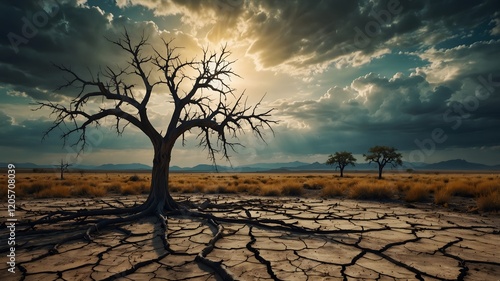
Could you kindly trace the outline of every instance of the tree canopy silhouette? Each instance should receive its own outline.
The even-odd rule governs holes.
[[[339,168],[340,172],[340,177],[343,177],[343,172],[346,166],[350,165],[355,166],[356,158],[354,158],[351,152],[343,151],[341,152],[335,152],[335,154],[334,155],[330,155],[329,158],[326,163],[328,165],[336,165],[335,169]]]
[[[369,163],[375,162],[378,166],[378,178],[381,179],[382,177],[382,172],[386,164],[391,164],[392,167],[401,166],[402,164],[402,154],[398,153],[396,148],[392,147],[384,146],[374,146],[369,149],[369,154],[362,154]]]
[[[58,128],[63,130],[62,137],[65,143],[71,135],[78,135],[78,141],[71,145],[78,146],[78,151],[83,151],[87,144],[87,129],[92,126],[99,126],[101,121],[107,118],[115,118],[114,128],[119,136],[129,124],[136,127],[150,139],[154,151],[151,186],[148,198],[142,205],[125,211],[136,214],[156,214],[161,216],[162,212],[178,210],[179,206],[170,195],[168,182],[170,162],[174,145],[179,138],[185,143],[185,134],[195,129],[199,130],[197,137],[200,146],[208,151],[208,157],[215,163],[216,154],[220,153],[229,160],[229,152],[239,145],[238,137],[245,129],[255,133],[257,137],[263,139],[265,129],[273,130],[270,125],[277,122],[270,119],[272,109],[260,110],[261,101],[253,105],[249,105],[243,93],[237,95],[234,89],[228,84],[231,77],[239,77],[232,69],[234,62],[229,59],[231,53],[225,45],[217,52],[212,52],[207,49],[202,49],[202,55],[200,59],[183,60],[179,53],[179,48],[173,46],[172,41],[163,41],[162,51],[150,46],[144,34],[135,43],[126,29],[119,39],[109,41],[128,55],[128,66],[124,68],[113,68],[108,66],[99,71],[88,80],[70,68],[63,65],[55,66],[68,76],[67,83],[57,89],[73,87],[79,88],[78,94],[67,104],[49,102],[39,102],[40,108],[49,108],[56,117],[52,127],[47,130],[46,135]],[[157,95],[161,89],[165,89],[172,105],[170,122],[159,130],[152,125],[147,107],[153,95]],[[99,223],[87,233],[113,222],[106,220]],[[98,104],[98,110],[91,108],[92,104]],[[108,213],[115,214],[120,211],[112,210]],[[144,93],[133,90],[139,87]],[[151,54],[147,55],[146,47]],[[156,78],[160,72],[160,78]]]

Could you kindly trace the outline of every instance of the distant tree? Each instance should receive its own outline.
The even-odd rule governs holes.
[[[335,152],[335,154],[334,155],[330,155],[329,158],[326,163],[328,165],[336,165],[335,169],[339,168],[340,172],[340,177],[343,177],[343,172],[346,166],[350,165],[355,166],[356,158],[354,158],[351,152],[343,151],[341,152]]]
[[[62,159],[61,160],[60,164],[56,165],[54,165],[60,172],[60,180],[63,180],[64,178],[64,172],[68,171],[68,167],[72,165],[68,163],[64,163]]]
[[[370,163],[374,162],[378,164],[378,178],[381,179],[382,177],[382,173],[383,169],[387,164],[391,164],[392,167],[401,166],[402,164],[402,155],[396,151],[397,149],[393,147],[383,146],[374,146],[369,149],[369,154],[363,154],[366,161]]]

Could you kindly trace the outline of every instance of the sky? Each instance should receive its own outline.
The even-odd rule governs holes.
[[[216,51],[226,45],[235,61],[232,68],[239,76],[228,81],[237,93],[245,92],[249,104],[256,103],[263,97],[262,109],[273,109],[272,119],[279,122],[264,134],[265,142],[247,131],[238,139],[245,147],[238,147],[230,158],[232,166],[268,162],[326,162],[328,155],[338,151],[351,151],[360,163],[370,147],[377,145],[394,146],[403,154],[403,161],[431,163],[453,159],[493,165],[500,164],[500,4],[497,0],[420,1],[416,0],[352,1],[333,1],[169,0],[47,0],[27,1],[8,0],[0,2],[0,162],[50,164],[63,160],[74,164],[136,163],[152,164],[153,150],[149,139],[131,125],[119,137],[113,129],[114,119],[103,121],[99,128],[90,130],[91,141],[85,152],[76,157],[76,148],[63,145],[59,129],[42,138],[56,117],[47,109],[35,110],[37,101],[67,104],[79,93],[77,88],[56,89],[67,82],[68,77],[53,65],[63,65],[85,77],[91,77],[109,65],[113,69],[126,66],[128,59],[127,55],[108,40],[118,40],[125,29],[136,39],[143,34],[149,39],[147,52],[163,47],[162,40],[172,41],[184,58],[200,58],[203,48]],[[192,130],[185,142],[177,141],[170,164],[186,167],[209,162],[207,151],[198,146],[197,131]],[[148,115],[159,132],[166,129],[173,106],[168,90],[159,88],[148,104]],[[90,106],[99,107],[102,99],[89,100]],[[229,164],[221,156],[216,158],[220,166]],[[133,89],[139,96],[144,89],[139,86]]]

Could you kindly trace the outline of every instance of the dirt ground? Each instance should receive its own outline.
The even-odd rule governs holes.
[[[9,272],[8,255],[10,251],[6,238],[10,230],[3,225],[0,234],[2,238],[0,272],[0,280],[403,280],[500,280],[500,216],[496,214],[480,214],[459,212],[423,203],[405,204],[390,202],[355,201],[344,199],[325,200],[314,198],[274,197],[253,197],[230,194],[191,194],[175,196],[177,200],[186,202],[201,216],[194,216],[189,212],[168,216],[166,239],[161,239],[161,225],[155,216],[103,230],[92,239],[64,240],[78,233],[84,233],[91,223],[95,223],[100,217],[92,217],[39,226],[33,229],[17,226],[15,233],[15,273]],[[142,196],[118,196],[92,199],[84,198],[60,199],[35,199],[18,203],[16,215],[19,220],[36,220],[53,210],[68,211],[101,208],[122,208],[143,202],[146,197]],[[202,214],[212,214],[218,219],[212,220]],[[5,203],[0,208],[7,210]]]

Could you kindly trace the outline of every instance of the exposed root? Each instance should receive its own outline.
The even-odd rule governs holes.
[[[301,275],[300,279],[319,280],[329,266],[339,279],[377,279],[395,276],[366,268],[366,262],[379,259],[387,266],[404,273],[407,278],[445,280],[464,280],[477,272],[472,268],[485,267],[484,271],[500,271],[500,262],[456,254],[467,238],[458,237],[441,245],[429,253],[419,252],[415,256],[426,255],[430,258],[443,260],[443,266],[453,264],[454,268],[439,272],[427,272],[425,267],[394,255],[394,250],[408,252],[420,243],[428,245],[441,241],[438,237],[441,230],[448,238],[450,232],[473,232],[469,237],[488,237],[487,241],[498,236],[498,229],[488,224],[463,226],[458,222],[450,222],[443,225],[429,223],[429,212],[423,219],[416,221],[418,214],[412,215],[394,212],[390,213],[384,208],[375,213],[363,207],[352,206],[348,209],[338,203],[328,204],[319,201],[294,203],[289,199],[250,199],[237,201],[219,202],[220,198],[185,200],[173,210],[171,204],[150,200],[145,204],[122,210],[113,209],[113,217],[104,209],[83,210],[71,212],[63,209],[44,215],[36,211],[24,210],[33,221],[27,221],[16,225],[17,238],[16,251],[22,255],[33,253],[31,258],[18,262],[16,266],[22,277],[35,279],[42,273],[49,279],[74,279],[79,272],[88,272],[91,276],[82,276],[95,280],[112,280],[122,277],[134,280],[161,278],[167,269],[170,279],[197,278],[205,280],[244,280],[261,278],[275,280],[288,280],[290,276]],[[33,272],[33,264],[39,264],[48,259],[54,259],[54,255],[61,255],[61,259],[78,259],[79,251],[87,253],[83,261],[74,265],[66,265],[67,269],[47,268],[42,271]],[[387,241],[377,246],[371,244],[386,239],[385,234],[390,234]],[[361,268],[367,272],[364,277],[353,271]],[[1,248],[0,253],[8,253],[9,248]],[[286,271],[287,263],[294,271]],[[393,240],[398,234],[405,238]],[[248,268],[255,268],[252,276]],[[110,206],[101,202],[99,206]],[[331,247],[326,253],[324,247]],[[279,260],[272,253],[280,255]],[[310,271],[316,273],[308,276]],[[343,254],[337,254],[337,249]]]
[[[195,261],[203,264],[209,267],[219,276],[226,281],[231,281],[235,279],[222,264],[222,262],[215,262],[205,257],[214,249],[215,244],[218,240],[222,238],[223,234],[224,227],[222,225],[211,219],[209,219],[208,222],[212,227],[216,228],[215,234],[213,238],[209,241],[206,247],[196,256]]]

